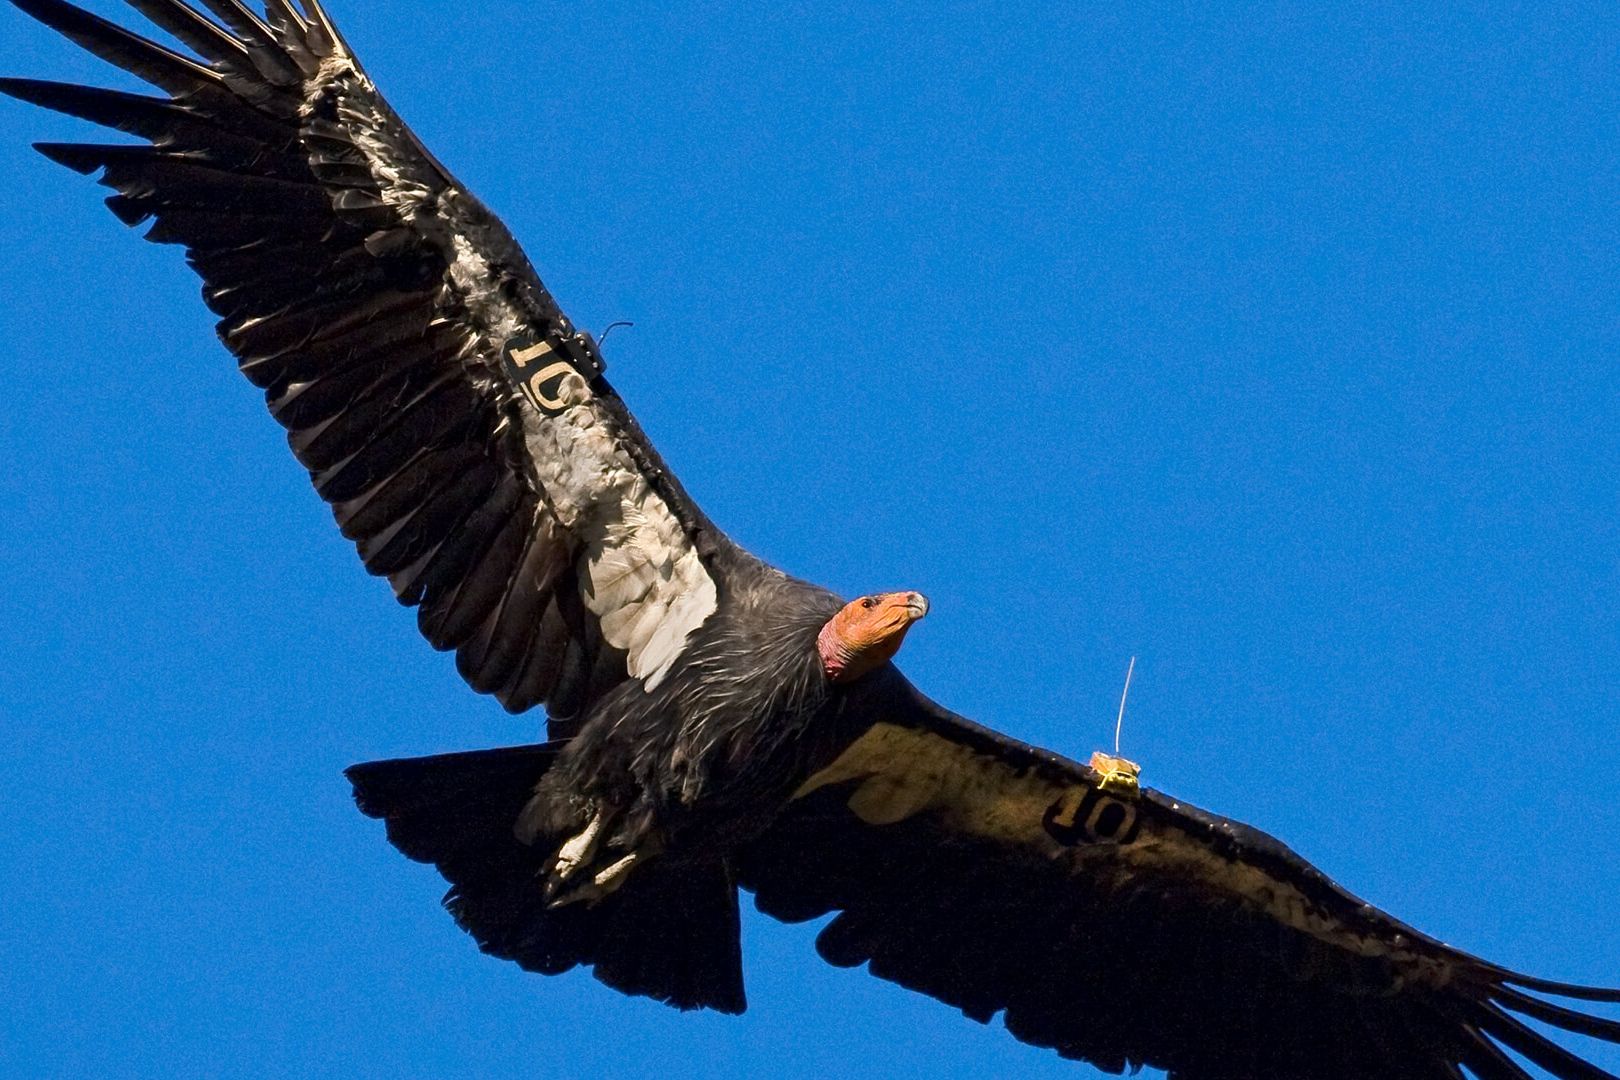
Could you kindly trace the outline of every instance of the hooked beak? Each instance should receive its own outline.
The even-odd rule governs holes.
[[[927,615],[930,608],[929,600],[922,593],[912,592],[907,595],[906,609],[912,621],[920,620]]]

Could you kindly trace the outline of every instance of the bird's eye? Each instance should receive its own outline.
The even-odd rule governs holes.
[[[874,597],[867,597],[862,599],[861,603],[864,609],[871,609],[877,606],[878,600]]]

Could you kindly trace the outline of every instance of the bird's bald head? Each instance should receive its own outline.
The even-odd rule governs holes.
[[[818,648],[827,677],[836,684],[849,682],[874,669],[894,656],[912,624],[926,615],[929,605],[927,599],[918,592],[894,592],[865,596],[849,603],[824,625],[818,637]]]

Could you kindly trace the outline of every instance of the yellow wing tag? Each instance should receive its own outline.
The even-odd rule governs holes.
[[[577,375],[587,386],[606,369],[595,344],[587,334],[577,332],[560,337],[521,335],[508,341],[503,350],[503,362],[508,375],[534,407],[549,416],[559,414],[571,404],[563,389],[569,375]]]

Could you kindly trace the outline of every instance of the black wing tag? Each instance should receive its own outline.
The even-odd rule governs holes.
[[[1099,844],[1129,844],[1136,838],[1138,827],[1136,808],[1131,803],[1104,793],[1099,789],[1086,786],[1071,791],[1051,805],[1044,814],[1042,823],[1049,836],[1064,846]]]
[[[503,350],[503,362],[508,375],[534,407],[549,416],[558,415],[570,405],[563,392],[563,384],[569,375],[578,375],[587,386],[606,369],[594,342],[586,333],[573,333],[555,337],[524,334],[509,340]]]

